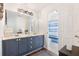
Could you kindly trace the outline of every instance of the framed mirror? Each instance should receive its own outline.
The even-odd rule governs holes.
[[[6,36],[6,34],[9,35],[7,34],[11,35],[24,34],[37,34],[38,32],[39,27],[38,24],[39,26],[39,22],[37,16],[38,15],[32,15],[34,16],[27,15],[17,12],[16,12],[9,10],[5,10],[5,31],[4,32]]]
[[[5,34],[10,34],[10,35],[13,34],[11,35],[15,34],[13,35],[20,34],[26,34],[30,33],[31,29],[31,24],[30,26],[31,22],[31,19],[32,17],[22,14],[20,14],[20,13],[8,10],[5,10]],[[7,33],[7,32],[8,32],[9,33]]]

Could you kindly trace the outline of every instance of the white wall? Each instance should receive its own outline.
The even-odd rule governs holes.
[[[79,36],[79,4],[74,4],[73,7],[73,44],[71,44],[79,47],[79,38],[76,38],[75,35]]]

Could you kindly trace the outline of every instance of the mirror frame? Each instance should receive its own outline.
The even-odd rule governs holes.
[[[3,11],[4,13],[3,9],[4,7],[3,3],[0,3],[0,20],[2,20],[3,16]]]

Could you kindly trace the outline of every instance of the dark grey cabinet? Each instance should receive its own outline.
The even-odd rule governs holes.
[[[43,48],[44,44],[44,36],[42,35],[37,36],[27,37],[21,38],[11,39],[7,40],[3,40],[2,45],[3,43],[3,55],[6,56],[17,56],[26,54],[30,52],[39,48]]]
[[[3,50],[2,48],[3,52],[3,55],[6,56],[15,56],[16,55],[17,57],[18,53],[18,41],[17,43],[16,39],[13,39],[9,40],[3,40],[2,43]]]
[[[32,38],[30,37],[28,37],[27,42],[28,47],[27,45],[28,49],[28,53],[29,52],[33,50],[32,47],[33,49],[32,44]]]
[[[44,43],[44,36],[36,36],[32,37],[32,46],[33,48],[32,49],[34,50],[38,48],[43,47]]]
[[[28,38],[19,38],[18,41],[18,52],[19,50],[18,55],[22,55],[28,52],[28,43],[27,45],[28,40],[27,42]]]

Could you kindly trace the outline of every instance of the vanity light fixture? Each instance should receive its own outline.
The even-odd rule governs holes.
[[[25,14],[33,16],[33,13],[28,11],[29,10],[26,10],[18,8],[18,10],[16,11],[18,11]]]

